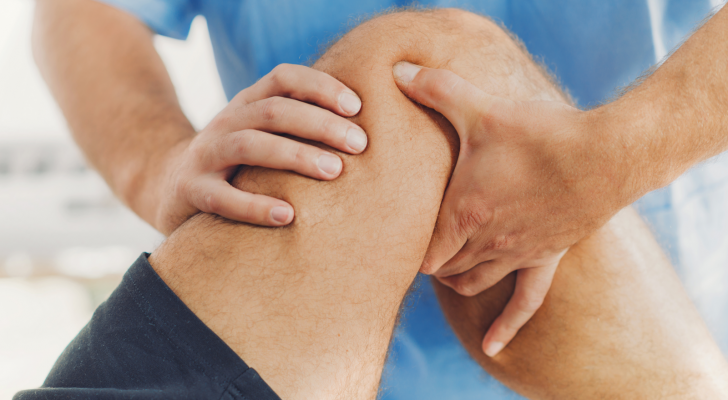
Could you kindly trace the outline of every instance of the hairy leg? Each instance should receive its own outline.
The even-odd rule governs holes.
[[[254,168],[243,168],[233,183],[246,190],[284,198],[296,207],[296,219],[290,227],[273,229],[237,224],[207,215],[197,216],[181,227],[149,259],[156,270],[185,303],[284,398],[374,398],[389,341],[401,300],[419,267],[433,229],[437,212],[457,151],[456,134],[440,115],[409,102],[396,88],[390,67],[400,59],[431,67],[449,68],[492,94],[518,99],[566,100],[544,74],[509,37],[488,20],[463,12],[448,10],[422,13],[409,12],[382,16],[357,27],[333,46],[314,66],[338,78],[361,96],[364,106],[356,121],[369,133],[369,148],[357,157],[342,156],[346,164],[340,178],[329,183],[310,180],[291,173]],[[474,310],[457,329],[464,339],[469,332],[475,338],[487,316],[477,312],[497,313],[510,294],[508,281],[490,292],[483,302],[451,296],[443,302],[449,315],[460,321],[456,312]],[[558,377],[558,371],[540,371],[549,366],[542,358],[527,359],[526,354],[507,360],[497,376],[524,392],[526,378],[514,376],[529,368],[545,380],[535,381],[534,388]],[[559,332],[546,326],[569,320],[569,310],[560,309],[563,314],[552,314],[541,327],[530,323],[545,337]],[[631,314],[630,309],[618,308],[616,315],[625,319],[636,318],[661,319],[660,315]],[[612,349],[596,347],[594,355],[620,364],[625,354],[610,358]],[[655,351],[673,352],[659,337],[646,337]],[[575,344],[588,337],[576,327],[567,338]],[[267,110],[272,118],[285,111],[273,100]],[[574,382],[589,378],[579,370],[572,372]],[[537,347],[548,339],[531,337],[528,342]],[[685,342],[705,339],[691,331]],[[540,393],[550,394],[553,389],[547,384]],[[505,354],[525,347],[518,344]],[[622,331],[622,340],[633,337]],[[598,281],[590,290],[599,291]],[[598,316],[599,308],[588,312]]]
[[[472,357],[485,369],[514,390],[532,399],[693,399],[726,398],[728,394],[728,372],[725,361],[664,255],[647,228],[632,209],[625,209],[594,234],[571,248],[560,264],[551,291],[537,313],[499,355],[490,359],[481,350],[482,337],[504,306],[514,289],[515,278],[512,274],[492,288],[474,297],[464,297],[435,281],[435,289],[447,318]]]
[[[728,398],[728,365],[685,292],[671,266],[650,233],[633,210],[626,209],[596,233],[572,248],[561,263],[550,294],[534,319],[527,324],[505,351],[494,359],[487,357],[481,349],[482,338],[513,293],[515,279],[512,275],[489,290],[475,297],[462,296],[433,279],[444,313],[470,354],[486,370],[513,389],[531,398],[555,399],[576,398]],[[465,31],[471,22],[482,27],[481,36],[468,34],[459,30],[449,31],[453,37],[461,36],[461,44],[447,40],[447,30],[434,37],[435,45],[426,34],[422,40],[436,57],[420,62],[422,53],[411,49],[405,60],[429,66],[441,64],[489,93],[513,99],[568,100],[522,50],[503,42],[511,42],[498,27],[471,14],[454,13],[447,17],[459,21]]]
[[[245,190],[282,198],[296,207],[296,218],[290,227],[271,229],[233,223],[207,215],[198,215],[179,228],[149,259],[154,268],[191,310],[267,381],[276,392],[284,399],[374,399],[400,303],[418,270],[428,244],[457,149],[456,134],[450,129],[443,134],[443,118],[420,109],[401,94],[392,79],[391,66],[406,54],[406,47],[382,51],[378,48],[387,31],[379,32],[374,40],[367,39],[366,24],[340,40],[314,67],[332,74],[358,93],[364,105],[356,120],[369,135],[369,146],[363,154],[352,158],[341,153],[345,166],[338,180],[328,182],[311,180],[292,173],[255,168],[243,168],[232,183]],[[285,112],[273,99],[265,109],[271,119]]]

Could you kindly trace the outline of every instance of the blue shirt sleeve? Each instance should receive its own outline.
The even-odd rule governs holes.
[[[162,35],[177,39],[186,39],[189,32],[192,20],[199,14],[198,3],[196,0],[98,0],[130,13],[134,15],[146,24],[156,33]]]

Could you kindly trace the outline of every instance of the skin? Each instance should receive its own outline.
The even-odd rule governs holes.
[[[692,166],[728,148],[728,38],[728,9],[716,14],[643,83],[613,103],[585,112],[564,104],[547,101],[517,101],[498,97],[496,93],[450,71],[424,68],[408,63],[397,64],[393,72],[400,88],[411,98],[442,113],[457,129],[461,143],[460,156],[442,206],[435,232],[421,271],[433,275],[462,295],[474,295],[491,286],[513,271],[518,271],[515,295],[483,340],[483,351],[492,356],[498,353],[539,308],[549,289],[559,261],[568,247],[595,231],[619,211],[648,192],[667,185]]]
[[[254,85],[242,91],[201,132],[196,132],[182,112],[168,74],[153,45],[153,33],[134,16],[93,0],[37,0],[33,36],[33,46],[36,63],[66,117],[75,139],[90,161],[125,204],[162,233],[168,234],[188,218],[200,211],[217,214],[233,220],[271,226],[286,225],[294,219],[293,208],[285,201],[234,189],[228,182],[239,165],[256,165],[269,168],[290,170],[315,179],[328,180],[337,178],[342,168],[341,159],[333,153],[271,133],[282,133],[321,142],[339,150],[354,154],[360,153],[366,146],[367,138],[361,128],[343,118],[354,115],[361,109],[361,102],[354,92],[330,76],[303,66],[280,65]]]
[[[609,106],[585,114],[559,103],[510,101],[490,96],[454,76],[426,69],[435,78],[410,74],[410,82],[397,81],[410,97],[442,112],[455,125],[464,144],[422,271],[435,274],[442,282],[469,296],[479,292],[518,269],[517,290],[508,306],[483,341],[483,348],[490,356],[499,352],[541,305],[558,263],[566,248],[604,223],[617,211],[648,191],[666,184],[690,166],[725,149],[725,64],[715,61],[723,59],[725,12],[721,12],[692,38],[641,87]],[[340,117],[354,115],[360,106],[348,88],[331,77],[303,67],[282,66],[236,97],[207,128],[196,134],[179,108],[170,80],[151,43],[151,32],[132,16],[90,0],[38,1],[33,44],[38,64],[67,118],[78,143],[120,198],[148,222],[167,235],[183,221],[200,210],[251,223],[274,226],[290,223],[295,215],[290,204],[272,197],[233,189],[228,183],[239,164],[291,170],[321,180],[337,178],[342,165],[333,154],[266,132],[282,132],[322,142],[349,153],[361,152],[363,139],[349,141],[349,132],[360,130]]]
[[[540,309],[503,351],[491,358],[482,352],[482,336],[498,318],[500,311],[515,288],[515,273],[505,279],[477,296],[465,297],[434,279],[435,289],[446,316],[469,353],[485,370],[505,384],[529,399],[724,399],[728,394],[728,366],[663,253],[636,212],[627,207],[604,226],[572,247],[563,258],[554,278],[553,286]]]
[[[365,153],[354,157],[341,154],[345,166],[339,180],[318,182],[289,172],[255,167],[242,168],[232,185],[247,191],[282,198],[296,205],[297,218],[289,226],[270,230],[201,213],[184,224],[149,258],[156,271],[193,312],[266,380],[283,399],[374,399],[391,335],[402,301],[427,252],[444,191],[459,152],[456,130],[439,114],[409,101],[390,77],[393,64],[402,59],[431,67],[446,67],[499,95],[521,101],[539,99],[565,102],[557,87],[501,29],[486,19],[461,11],[391,13],[364,23],[342,38],[314,65],[356,91],[365,105],[354,120],[368,132],[371,141]],[[506,350],[493,359],[480,353],[481,337],[515,290],[513,275],[476,297],[465,297],[438,283],[437,288],[445,313],[468,350],[487,370],[517,391],[536,399],[590,398],[691,399],[721,398],[728,394],[728,367],[650,234],[629,209],[566,254],[546,303]],[[483,74],[480,65],[489,65],[488,73]]]

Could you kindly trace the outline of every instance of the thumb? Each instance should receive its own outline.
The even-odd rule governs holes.
[[[397,85],[403,93],[415,101],[440,113],[448,119],[458,132],[461,137],[466,133],[471,125],[471,121],[480,114],[491,111],[492,106],[500,99],[489,95],[451,71],[447,70],[422,67],[402,60],[393,66],[393,74]]]

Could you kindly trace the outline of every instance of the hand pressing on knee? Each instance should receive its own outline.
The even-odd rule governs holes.
[[[356,94],[330,75],[304,66],[281,64],[255,84],[237,94],[224,110],[220,112],[204,130],[170,150],[166,163],[169,173],[164,175],[153,224],[165,234],[169,234],[188,218],[200,211],[219,215],[232,220],[267,226],[281,226],[290,223],[294,216],[293,208],[282,200],[238,190],[228,183],[240,164],[293,171],[315,179],[330,180],[338,177],[342,169],[342,162],[337,155],[314,146],[276,135],[281,133],[321,142],[339,150],[352,154],[362,153],[367,144],[367,137],[362,129],[344,118],[356,115],[361,107],[361,102]]]
[[[483,339],[483,351],[490,356],[497,354],[540,307],[549,289],[559,261],[569,247],[601,226],[634,199],[621,193],[626,182],[618,150],[617,142],[604,146],[596,141],[598,135],[593,135],[589,114],[563,103],[550,101],[519,102],[491,96],[449,71],[425,68],[402,61],[394,66],[395,79],[400,89],[412,99],[443,114],[457,130],[461,142],[458,160],[443,201],[435,230],[420,272],[434,275],[443,283],[465,296],[475,295],[492,286],[513,271],[518,271],[515,292],[500,316],[496,319]]]

